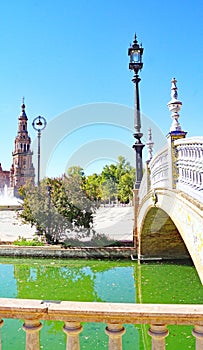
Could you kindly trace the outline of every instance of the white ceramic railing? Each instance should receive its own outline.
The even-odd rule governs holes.
[[[191,138],[183,139],[175,141],[175,145],[177,152],[177,164],[178,176],[177,183],[176,187],[184,192],[197,199],[201,201],[203,200],[203,137],[198,137],[200,138],[194,137],[196,138]]]
[[[151,184],[151,188],[164,187],[169,187],[169,165],[168,148],[165,148],[157,154],[156,155],[149,163],[150,175]]]
[[[171,150],[169,147],[165,148],[155,155],[147,165],[146,173],[141,182],[139,193],[140,202],[150,189],[162,188],[166,188],[170,189],[174,182],[174,189],[177,189],[198,200],[201,202],[203,201],[203,137],[195,137],[193,138],[185,138],[174,141],[174,149]]]
[[[152,160],[146,163],[146,169],[141,182],[139,190],[139,203],[151,189],[162,188],[170,188],[169,175],[169,163],[168,148],[166,147],[155,155],[152,159]]]
[[[108,350],[122,350],[122,336],[125,332],[125,328],[122,324],[149,324],[150,327],[148,332],[152,339],[152,350],[165,350],[165,339],[168,333],[167,325],[177,324],[180,325],[195,325],[192,333],[196,340],[196,350],[203,350],[203,305],[184,305],[162,304],[129,304],[85,302],[70,302],[66,301],[56,302],[22,299],[8,299],[0,298],[0,327],[2,327],[4,318],[24,319],[24,323],[23,328],[26,333],[26,350],[40,350],[40,339],[39,332],[42,327],[41,320],[51,320],[64,321],[63,331],[67,334],[66,350],[80,350],[79,335],[83,328],[80,322],[101,322],[107,324],[105,331],[109,338]]]

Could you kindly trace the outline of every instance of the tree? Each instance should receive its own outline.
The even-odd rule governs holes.
[[[95,172],[94,174],[87,176],[85,181],[84,188],[87,194],[90,199],[98,204],[100,201],[102,196],[101,179],[101,175],[97,175]]]
[[[132,191],[135,175],[135,170],[126,159],[122,156],[118,156],[118,163],[104,166],[101,174],[102,196],[102,200],[106,201],[107,200],[111,201],[112,200],[118,200],[124,203],[128,202],[130,197],[132,199]]]
[[[128,203],[131,199],[132,201],[133,193],[133,187],[135,179],[135,174],[134,169],[122,175],[119,181],[118,188],[118,194],[119,200],[123,203]]]
[[[61,239],[65,239],[67,235],[73,232],[79,236],[82,235],[89,234],[93,220],[93,214],[95,207],[93,202],[88,197],[83,187],[84,183],[84,178],[81,172],[76,169],[72,169],[67,173],[70,175],[65,175],[59,178],[52,179],[48,178],[41,181],[39,189],[38,187],[23,186],[20,190],[20,193],[24,200],[22,212],[19,215],[24,221],[36,226],[38,230],[45,238],[48,243],[58,243]],[[47,190],[47,184],[49,187],[49,193]]]
[[[62,216],[60,214],[56,207],[53,204],[47,190],[47,184],[52,185],[57,183],[49,179],[45,179],[40,183],[40,187],[25,185],[20,188],[19,192],[23,200],[23,210],[19,213],[19,217],[21,218],[23,222],[29,223],[33,226],[36,226],[37,232],[38,235],[45,236],[45,240],[49,243],[53,243],[57,242],[62,233],[67,229],[67,220]],[[50,194],[51,198],[53,194],[53,189],[52,189]]]

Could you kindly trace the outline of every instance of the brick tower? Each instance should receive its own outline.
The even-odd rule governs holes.
[[[25,110],[24,97],[23,102],[21,107],[22,109],[21,113],[18,119],[18,133],[15,139],[14,150],[12,153],[13,161],[10,172],[10,187],[12,187],[14,191],[14,195],[16,195],[20,186],[24,185],[25,183],[29,183],[34,185],[34,180],[35,174],[34,167],[32,161],[32,156],[33,154],[30,147],[31,143],[31,139],[28,134],[27,127],[27,123],[28,119]]]

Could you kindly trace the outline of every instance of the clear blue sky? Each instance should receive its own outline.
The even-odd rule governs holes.
[[[0,114],[1,118],[0,139],[0,160],[4,169],[9,169],[12,161],[11,155],[17,130],[17,123],[22,97],[25,96],[26,111],[29,119],[29,134],[34,139],[36,135],[31,126],[31,121],[40,114],[47,119],[48,123],[53,120],[57,121],[61,113],[77,106],[105,102],[127,106],[133,108],[133,93],[132,73],[128,68],[127,50],[135,31],[144,48],[143,61],[144,65],[141,75],[140,91],[142,112],[161,129],[164,135],[168,133],[171,123],[170,114],[167,107],[170,97],[170,81],[174,76],[178,80],[179,98],[183,103],[180,120],[181,126],[191,136],[202,135],[203,125],[203,10],[202,0],[186,1],[169,1],[157,0],[153,1],[117,0],[66,0],[48,1],[30,0],[8,1],[1,2],[0,23],[0,45],[1,49],[0,62]],[[105,138],[117,139],[129,147],[133,144],[133,138],[117,129],[111,136],[111,127],[107,130],[108,123],[100,120],[103,125],[99,129],[97,115],[97,128],[82,129],[82,134],[72,134],[71,153],[81,149],[81,158],[83,158],[82,149],[85,143]],[[50,175],[58,175],[69,162],[69,141],[64,139],[57,139],[55,156],[52,157]],[[86,152],[90,153],[94,146],[93,143]],[[82,123],[85,125],[85,115]],[[111,146],[117,148],[116,143]],[[106,159],[111,158],[108,153]],[[58,127],[56,121],[54,128]],[[59,128],[64,128],[60,123]]]

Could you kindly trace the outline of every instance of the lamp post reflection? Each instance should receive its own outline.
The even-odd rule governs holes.
[[[51,186],[49,185],[47,185],[48,201],[48,219],[47,234],[47,242],[50,243],[51,241]]]

